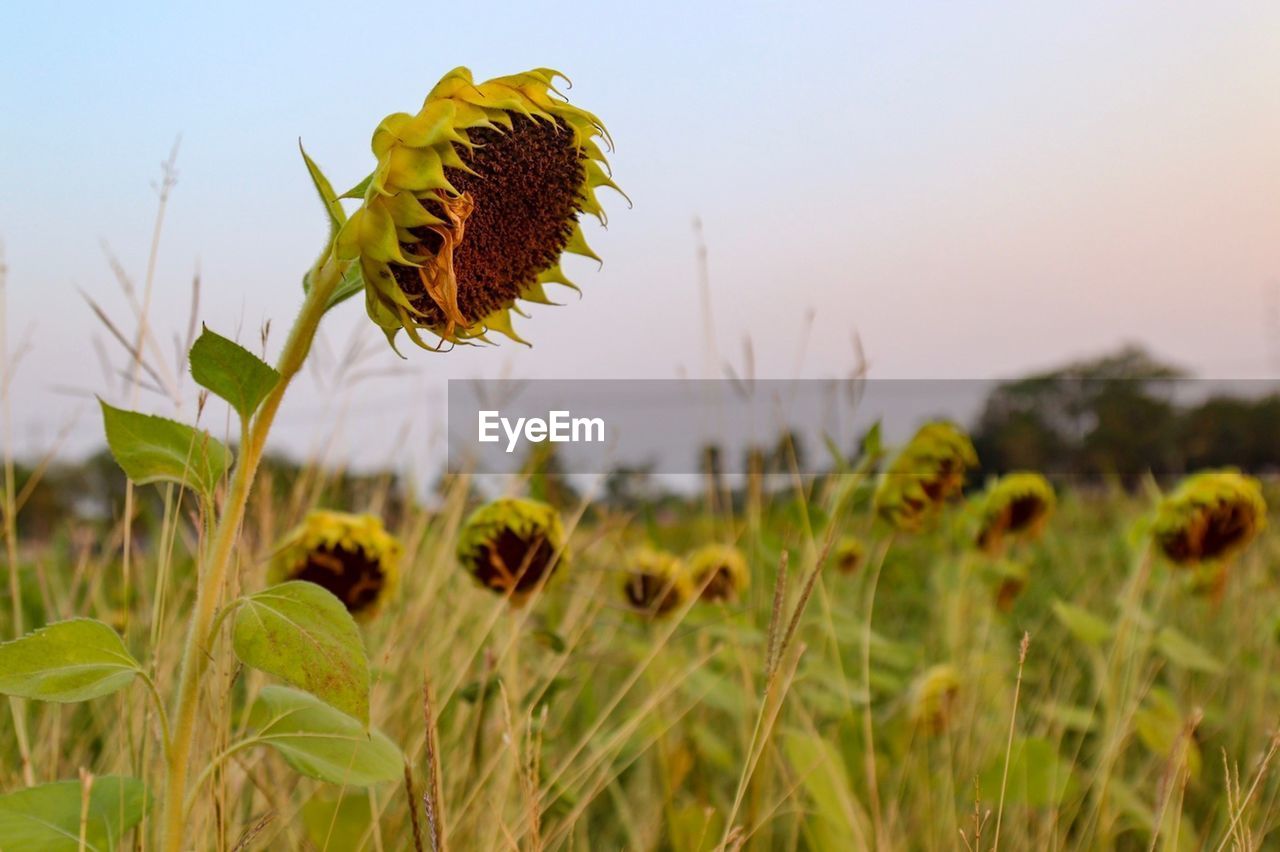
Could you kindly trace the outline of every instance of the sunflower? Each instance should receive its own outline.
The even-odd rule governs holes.
[[[629,604],[635,609],[652,617],[666,616],[690,600],[695,591],[685,564],[674,554],[648,547],[643,547],[632,551],[628,558],[622,589]]]
[[[372,147],[378,164],[372,174],[344,197],[362,197],[362,204],[343,225],[335,242],[338,260],[356,262],[364,281],[368,314],[392,341],[402,327],[414,342],[428,349],[418,330],[426,329],[448,342],[477,339],[494,330],[520,342],[509,318],[517,300],[551,304],[543,285],[557,283],[573,287],[559,265],[565,252],[598,259],[583,237],[578,218],[584,213],[606,222],[595,190],[604,185],[617,190],[599,141],[612,144],[598,117],[563,100],[554,83],[564,75],[545,67],[476,84],[469,69],[459,67],[442,77],[416,114],[396,113],[384,119],[373,134]]]
[[[704,601],[723,601],[736,599],[748,587],[749,579],[747,563],[742,553],[735,547],[710,543],[697,549],[688,557],[689,573],[693,588],[700,591],[700,598]]]
[[[832,558],[835,566],[842,574],[851,575],[856,573],[862,565],[865,558],[865,548],[861,540],[852,536],[846,535],[839,538],[832,549]]]
[[[1160,550],[1173,562],[1180,565],[1197,565],[1204,562],[1223,561],[1243,550],[1266,524],[1266,506],[1258,480],[1234,470],[1200,472],[1185,479],[1174,492],[1164,498],[1158,507],[1153,525],[1153,536]]]
[[[893,461],[878,483],[874,498],[875,507],[879,516],[901,531],[914,532],[920,529],[929,515],[962,489],[967,469],[978,465],[976,452],[970,439],[952,423],[932,422],[922,427]]]
[[[993,589],[993,599],[998,610],[1005,613],[1011,611],[1016,600],[1025,589],[1029,579],[1029,569],[1025,563],[1006,559],[1000,559],[987,566],[985,572]]]
[[[1032,472],[1016,472],[1005,475],[994,482],[980,498],[980,522],[976,542],[979,548],[993,554],[1001,550],[1006,536],[1019,536],[1033,538],[1039,535],[1056,505],[1056,498],[1052,486],[1042,475]]]
[[[961,685],[957,670],[951,664],[939,664],[931,667],[918,676],[911,686],[908,697],[908,709],[910,720],[915,724],[923,726],[933,733],[941,733],[948,728],[953,706]]]
[[[398,586],[401,549],[399,542],[385,530],[381,521],[376,516],[324,510],[309,511],[303,522],[283,540],[271,562],[269,577],[273,584],[297,579],[319,585],[337,597],[355,617],[365,618],[373,616],[382,608]]]
[[[558,513],[548,504],[535,500],[519,498],[500,498],[480,507],[467,519],[460,534],[456,550],[458,560],[482,586],[511,597],[512,603],[520,604],[567,560],[565,549],[566,536]]]

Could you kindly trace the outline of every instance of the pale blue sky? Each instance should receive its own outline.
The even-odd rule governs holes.
[[[430,426],[447,376],[662,377],[701,372],[704,359],[691,216],[705,220],[718,346],[740,366],[743,338],[751,337],[760,376],[839,376],[851,367],[850,334],[860,333],[876,376],[1002,376],[1135,339],[1208,375],[1262,375],[1276,366],[1269,338],[1280,279],[1280,12],[1276,3],[979,4],[693,3],[263,3],[7,4],[0,14],[6,45],[0,56],[0,232],[9,268],[9,334],[33,342],[13,388],[16,438],[27,450],[48,446],[58,425],[81,412],[68,446],[89,447],[97,436],[91,394],[128,399],[100,370],[91,339],[107,336],[76,292],[84,289],[124,322],[129,311],[101,255],[105,240],[140,279],[155,208],[150,182],[180,132],[179,173],[161,250],[154,315],[166,343],[186,325],[191,272],[203,272],[202,320],[250,341],[270,318],[277,346],[324,226],[295,149],[299,136],[337,184],[349,185],[370,169],[369,134],[385,113],[414,110],[439,75],[461,63],[485,77],[548,64],[573,78],[572,98],[602,116],[618,143],[614,171],[636,206],[610,198],[611,230],[587,229],[606,267],[576,267],[585,295],[558,309],[540,308],[520,326],[535,346],[393,358],[353,301],[330,319],[325,335],[335,354],[357,333],[370,349],[358,373],[399,370],[337,393],[327,383],[336,355],[286,403],[280,438],[298,452],[322,446],[336,428],[335,451],[364,460],[438,456]],[[403,445],[371,437],[371,427],[414,422]],[[164,412],[167,404],[144,392],[137,404]]]

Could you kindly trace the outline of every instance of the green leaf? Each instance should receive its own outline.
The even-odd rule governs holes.
[[[0,847],[9,852],[36,850],[43,852],[76,852],[82,848],[94,852],[110,852],[119,846],[125,833],[138,824],[148,809],[149,799],[144,783],[136,779],[117,776],[101,776],[93,779],[88,801],[84,848],[79,843],[83,803],[81,782],[72,780],[49,783],[0,796]]]
[[[331,227],[331,238],[345,222],[347,217],[332,186],[319,167],[308,155],[299,140],[299,148],[315,188],[329,216]]]
[[[478,701],[486,701],[497,694],[502,679],[495,674],[482,681],[472,681],[460,687],[457,692],[458,698],[469,704],[473,704]]]
[[[248,419],[280,380],[280,373],[238,344],[204,327],[200,336],[193,345],[189,354],[191,373],[196,382],[228,402],[243,419]]]
[[[1172,627],[1165,627],[1157,633],[1155,645],[1158,651],[1174,664],[1190,670],[1216,674],[1221,674],[1225,670],[1221,662],[1208,651]]]
[[[1095,714],[1095,709],[1090,707],[1078,707],[1061,703],[1047,703],[1040,708],[1040,717],[1053,724],[1060,725],[1067,730],[1083,732],[1090,732],[1096,729]]]
[[[370,677],[369,665],[357,626],[346,608],[333,594],[312,582],[290,581],[243,598],[235,615],[233,638],[234,653],[246,664],[275,676],[314,695],[334,707],[368,725]]]
[[[849,467],[848,461],[837,443],[828,433],[824,431],[822,437],[825,447],[832,458],[833,464],[837,472],[843,473],[847,471]]]
[[[359,721],[323,703],[307,693],[286,687],[268,686],[261,691],[250,713],[249,723],[258,730],[255,739],[276,749],[295,770],[310,777],[351,786],[364,786],[400,779],[403,773],[403,757],[399,749],[384,735],[376,731],[367,731]]]
[[[1110,638],[1113,631],[1111,625],[1083,608],[1060,600],[1055,600],[1052,605],[1053,613],[1074,637],[1087,644],[1098,645]]]
[[[874,460],[878,460],[884,453],[881,420],[877,419],[861,440],[860,456]]]
[[[169,481],[193,488],[209,497],[232,462],[232,455],[223,445],[204,432],[165,418],[115,408],[100,401],[108,445],[115,460],[135,484]]]
[[[1072,771],[1071,762],[1060,755],[1051,741],[1041,738],[1025,738],[1015,741],[1009,759],[1005,800],[1007,804],[1033,807],[1060,806],[1065,799],[1075,795],[1078,785]],[[994,801],[998,799],[1005,769],[1004,757],[1002,753],[980,777],[980,789],[984,800]]]
[[[849,784],[849,772],[837,748],[830,742],[815,734],[792,731],[785,734],[783,740],[786,755],[813,804],[813,818],[806,821],[805,830],[811,834],[818,848],[849,848],[848,838],[866,839],[872,832],[858,798]]]
[[[301,819],[309,838],[316,849],[328,849],[335,850],[364,848],[376,822],[376,818],[369,795],[344,790],[335,796],[311,795],[301,807]]]
[[[142,668],[129,653],[120,636],[108,625],[92,619],[73,619],[54,623],[14,640],[0,644],[0,694],[53,702],[78,702],[109,694],[129,684]]]
[[[566,640],[559,634],[554,631],[547,628],[534,629],[532,633],[533,638],[556,654],[562,654],[567,650],[568,646]]]

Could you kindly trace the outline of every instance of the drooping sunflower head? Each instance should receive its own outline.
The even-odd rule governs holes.
[[[598,117],[563,100],[554,84],[563,74],[543,68],[477,83],[465,67],[445,74],[416,114],[398,113],[385,117],[372,136],[377,168],[359,187],[363,204],[343,225],[336,242],[338,259],[357,262],[364,280],[368,313],[391,339],[402,327],[414,342],[429,349],[418,332],[424,328],[450,343],[482,337],[493,330],[517,340],[509,315],[517,300],[550,303],[543,286],[551,282],[573,286],[560,268],[561,255],[567,252],[598,259],[584,240],[578,218],[584,213],[606,220],[595,193],[600,186],[615,188],[601,144],[610,140]]]
[[[1188,565],[1225,560],[1243,550],[1266,524],[1266,506],[1258,480],[1233,470],[1203,472],[1188,477],[1159,504],[1153,525],[1153,536],[1160,550],[1175,564]]]
[[[848,575],[853,575],[859,570],[865,560],[865,548],[861,540],[853,536],[847,535],[839,537],[832,550],[832,560],[835,567],[842,573]]]
[[[1006,559],[998,559],[986,567],[985,572],[992,590],[993,600],[997,609],[1001,612],[1007,613],[1011,611],[1017,599],[1025,589],[1028,583],[1030,573],[1027,565],[1023,562]]]
[[[627,557],[622,589],[627,602],[636,610],[652,618],[663,617],[678,609],[691,599],[695,591],[686,565],[675,554],[649,547],[641,547],[631,552]]]
[[[1014,472],[1006,475],[995,481],[980,498],[980,519],[976,542],[980,549],[993,553],[1000,551],[1007,537],[1035,538],[1042,531],[1056,504],[1055,492],[1045,477],[1035,472]]]
[[[944,732],[948,728],[954,702],[960,690],[961,682],[956,668],[949,664],[937,664],[924,671],[911,685],[908,700],[909,720],[935,734]]]
[[[970,439],[956,426],[947,422],[932,422],[922,427],[892,462],[879,481],[874,500],[878,515],[904,533],[918,531],[929,516],[962,488],[967,471],[978,464],[976,452]]]
[[[540,501],[520,498],[500,498],[480,507],[468,518],[460,534],[456,550],[458,560],[482,586],[510,597],[513,604],[520,605],[567,560],[565,533],[559,515],[553,507]]]
[[[700,590],[700,599],[704,601],[727,601],[736,599],[749,585],[748,566],[742,553],[736,548],[728,545],[710,544],[698,548],[688,558],[689,577],[695,591]]]
[[[309,511],[303,522],[284,539],[271,562],[269,576],[272,583],[294,580],[308,581],[325,588],[343,602],[356,618],[370,618],[382,608],[398,586],[401,551],[400,543],[385,530],[381,521],[372,515],[322,510]]]

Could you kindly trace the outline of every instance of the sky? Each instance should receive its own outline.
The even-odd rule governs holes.
[[[352,185],[371,169],[370,133],[385,114],[418,109],[425,94],[448,69],[466,64],[481,78],[550,65],[572,78],[571,99],[601,116],[615,138],[614,174],[634,204],[608,196],[609,230],[585,227],[604,264],[569,262],[583,297],[564,290],[564,307],[533,307],[519,329],[535,345],[394,356],[354,299],[327,317],[313,366],[289,393],[272,442],[291,454],[412,469],[437,460],[447,378],[665,378],[751,372],[762,378],[840,377],[856,367],[858,338],[874,378],[999,378],[1137,342],[1205,377],[1280,376],[1280,5],[1273,3],[721,3],[417,3],[6,4],[0,14],[0,233],[7,272],[8,349],[21,351],[9,388],[13,443],[20,454],[88,452],[101,442],[95,397],[173,415],[175,402],[121,380],[126,358],[86,300],[91,299],[130,335],[134,320],[106,257],[109,250],[141,290],[156,213],[159,168],[180,135],[176,178],[163,224],[150,311],[172,371],[191,315],[192,277],[200,275],[199,320],[258,349],[268,320],[267,354],[275,354],[299,302],[299,279],[322,245],[326,226],[298,154],[299,139],[337,185]],[[700,292],[695,216],[702,222],[710,287],[711,338]],[[193,417],[196,394],[188,376],[177,411]],[[217,433],[227,426],[216,409],[200,421]]]

